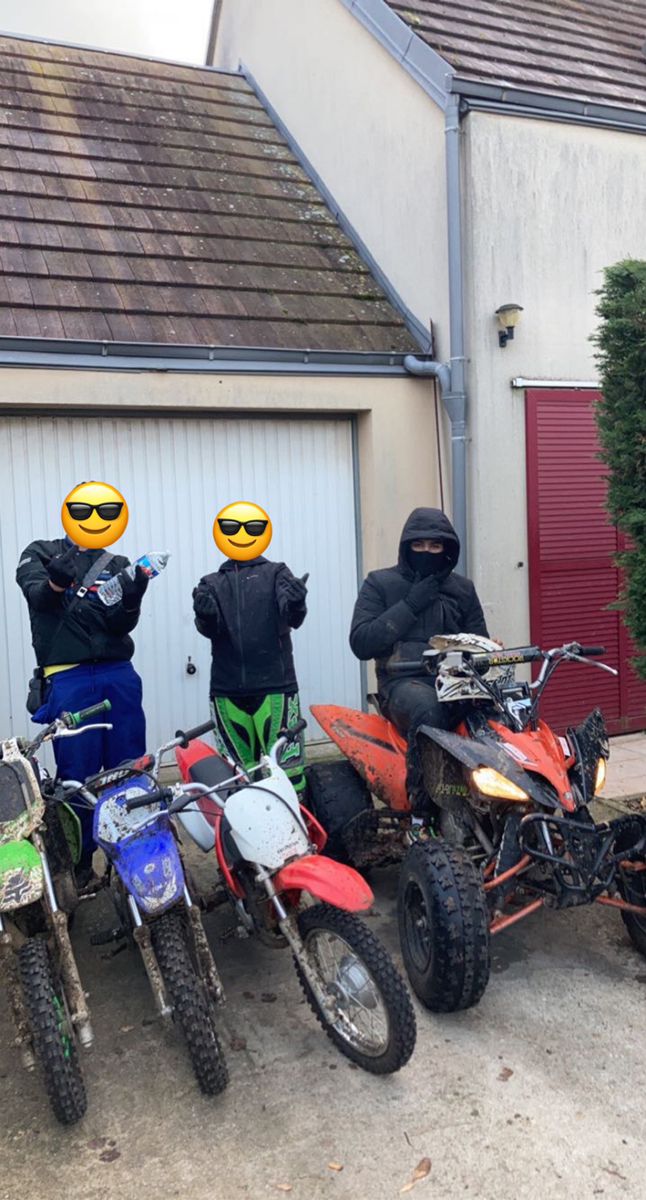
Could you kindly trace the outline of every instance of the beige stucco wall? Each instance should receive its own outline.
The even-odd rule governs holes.
[[[268,414],[285,413],[351,413],[357,416],[362,548],[365,571],[394,562],[402,524],[412,508],[418,505],[439,505],[439,497],[433,385],[406,377],[264,376],[70,370],[5,368],[0,371],[0,420],[3,409],[84,411],[109,410],[118,418],[118,410],[140,410],[230,413],[241,411]]]
[[[224,0],[214,65],[236,71],[242,60],[405,303],[426,328],[433,321],[439,358],[448,354],[448,313],[444,147],[444,116],[432,101],[338,0]]]
[[[497,633],[509,644],[523,642],[529,633],[526,515],[524,393],[511,390],[512,377],[554,380],[595,380],[596,373],[589,336],[595,327],[595,291],[602,283],[602,268],[628,256],[646,258],[646,138],[620,132],[486,114],[471,114],[465,121],[467,310],[470,410],[470,505],[472,566]],[[493,313],[498,306],[514,300],[525,308],[514,341],[499,350]]]

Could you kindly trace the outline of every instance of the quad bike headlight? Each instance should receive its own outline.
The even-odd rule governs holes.
[[[515,784],[493,768],[487,767],[475,769],[471,774],[472,782],[483,795],[511,801],[526,802],[530,799],[527,792]]]
[[[595,784],[595,795],[602,791],[606,783],[607,769],[606,759],[602,756],[601,756],[598,761],[596,769]]]

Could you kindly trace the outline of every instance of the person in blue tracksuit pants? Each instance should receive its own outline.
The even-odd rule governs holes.
[[[138,566],[133,580],[123,572],[129,559],[113,554],[85,593],[82,584],[104,550],[81,548],[67,537],[50,541],[33,541],[22,553],[15,577],[28,603],[34,649],[42,682],[42,702],[32,718],[36,723],[48,724],[64,711],[76,711],[107,699],[112,707],[104,719],[113,726],[112,730],[96,730],[71,738],[61,738],[53,742],[59,778],[82,779],[145,753],[145,718],[142,703],[142,681],[130,662],[135,649],[130,634],[138,622],[142,598],[148,583],[148,577]],[[83,855],[76,872],[80,883],[90,877],[93,848],[91,811],[79,808],[83,831]],[[119,603],[108,607],[97,596],[98,587],[106,579],[119,573],[122,593]]]

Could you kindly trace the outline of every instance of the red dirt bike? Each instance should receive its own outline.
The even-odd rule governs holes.
[[[406,986],[382,944],[355,914],[370,909],[374,896],[364,879],[349,866],[342,865],[321,853],[327,839],[323,829],[302,805],[279,760],[288,743],[298,736],[307,723],[301,720],[291,730],[283,730],[276,744],[249,773],[197,739],[175,752],[184,783],[165,790],[171,815],[175,812],[187,833],[203,851],[215,853],[221,884],[214,902],[231,901],[242,928],[273,948],[289,945],[305,996],[326,1033],[344,1055],[372,1074],[386,1074],[399,1070],[412,1054],[416,1035],[415,1016]]]
[[[318,764],[308,768],[311,809],[330,834],[330,853],[361,868],[399,860],[398,920],[403,957],[413,989],[431,1011],[455,1011],[477,1003],[486,988],[490,970],[490,937],[543,907],[565,908],[594,902],[619,909],[633,943],[646,957],[646,817],[628,815],[598,825],[588,807],[605,780],[609,741],[599,709],[561,738],[538,716],[541,696],[554,671],[564,662],[585,662],[605,651],[573,642],[547,652],[533,646],[482,653],[465,634],[433,640],[420,662],[391,664],[391,675],[425,669],[434,677],[439,698],[464,701],[467,714],[454,733],[423,725],[418,734],[424,782],[431,815],[426,828],[412,831],[406,784],[406,741],[384,717],[332,706],[313,706],[311,712],[349,761]],[[543,663],[534,684],[515,679],[515,664]],[[591,663],[612,672],[606,664]]]

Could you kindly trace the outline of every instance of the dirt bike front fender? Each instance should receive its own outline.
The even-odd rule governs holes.
[[[499,744],[479,741],[427,725],[423,725],[418,728],[417,738],[427,737],[448,753],[470,771],[483,767],[490,767],[525,791],[530,798],[543,807],[559,808],[558,801],[553,800],[533,779],[531,775],[515,763]]]
[[[309,855],[295,860],[279,870],[272,880],[278,892],[291,890],[306,891],[317,899],[349,912],[361,912],[371,909],[374,898],[371,888],[357,871],[350,867],[322,855]]]

